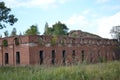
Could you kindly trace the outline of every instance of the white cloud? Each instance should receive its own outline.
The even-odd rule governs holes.
[[[115,26],[120,25],[120,12],[117,13],[111,16],[105,17],[94,19],[88,19],[86,16],[78,15],[75,14],[68,19],[69,20],[63,21],[70,29],[71,30],[78,30],[78,29],[89,32],[96,34],[104,38],[111,38],[110,31],[114,25]]]
[[[85,22],[85,17],[84,16],[74,15],[71,17],[70,18],[67,22],[68,23],[71,25],[74,25],[80,23],[78,22],[82,22],[82,24],[85,24],[84,20]]]
[[[13,7],[36,7],[43,8],[54,7],[58,5],[58,4],[62,4],[66,2],[68,0],[3,0],[8,6]]]
[[[83,27],[85,26],[88,25],[88,23],[87,20],[85,16],[82,16],[82,15],[77,15],[77,14],[72,15],[70,18],[67,20],[66,21],[62,21],[68,25],[72,31],[72,29],[78,29],[79,27]],[[78,26],[79,26],[79,27]]]
[[[99,22],[97,22],[98,28],[98,33],[97,34],[103,37],[107,38],[111,38],[110,31],[114,25],[115,26],[120,25],[120,12],[117,13],[113,15],[108,17],[104,17],[100,19],[96,20]]]

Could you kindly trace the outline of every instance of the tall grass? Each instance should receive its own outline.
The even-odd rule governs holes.
[[[91,64],[82,64],[70,66],[62,66],[58,67],[54,66],[50,67],[44,66],[35,66],[19,67],[0,67],[0,80],[120,80],[120,61],[116,61],[112,62],[105,63]]]

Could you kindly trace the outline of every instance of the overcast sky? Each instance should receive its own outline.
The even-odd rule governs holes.
[[[120,0],[0,0],[1,1],[3,1],[7,4],[5,5],[9,7],[12,9],[12,13],[19,19],[18,21],[13,27],[9,26],[6,28],[0,31],[1,35],[5,30],[11,31],[14,26],[16,28],[18,33],[21,32],[23,32],[28,29],[31,25],[36,24],[38,25],[39,30],[41,34],[44,32],[44,27],[46,22],[48,22],[49,26],[51,26],[58,21],[62,21],[61,22],[66,24],[70,31],[71,30],[80,30],[85,31],[96,34],[100,36],[105,38],[109,38],[111,37],[110,33],[110,29],[114,26],[120,25]]]

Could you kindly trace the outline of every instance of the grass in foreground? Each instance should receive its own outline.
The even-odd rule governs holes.
[[[77,65],[73,66],[69,66],[53,67],[42,66],[24,67],[0,67],[0,80],[120,80],[120,61],[116,61],[112,62],[105,63],[91,64],[88,65],[86,64],[82,64],[75,66]]]

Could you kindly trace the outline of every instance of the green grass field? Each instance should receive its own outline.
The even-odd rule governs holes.
[[[19,67],[0,67],[0,80],[120,80],[120,61],[116,61],[112,62],[105,63],[91,64],[82,64],[71,66],[54,66],[50,67],[44,66],[35,66]]]

